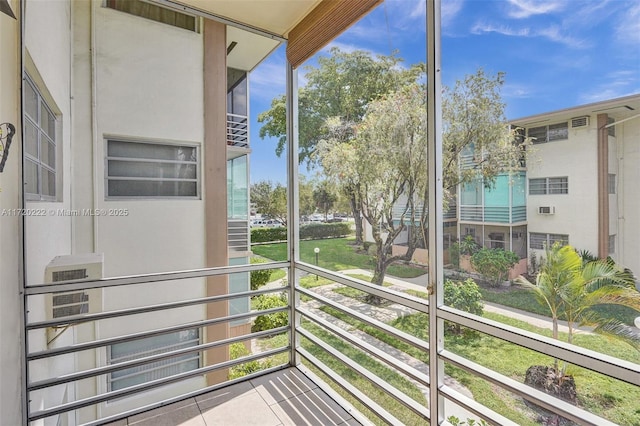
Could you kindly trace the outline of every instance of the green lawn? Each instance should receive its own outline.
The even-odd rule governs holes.
[[[319,266],[330,270],[337,271],[356,268],[370,270],[374,269],[373,256],[358,251],[358,247],[353,245],[353,238],[334,238],[336,239],[306,240],[300,242],[301,260],[305,262],[315,264],[315,255],[314,250],[317,246],[320,250],[318,258]],[[287,259],[287,243],[275,243],[273,244],[263,244],[252,246],[252,251],[256,254],[275,261],[283,261]],[[387,270],[388,275],[403,278],[410,278],[422,275],[426,272],[423,268],[400,264],[390,266]]]
[[[532,290],[518,286],[513,286],[507,290],[501,289],[500,290],[482,287],[480,289],[484,301],[498,304],[545,316],[550,316],[549,310],[542,306],[536,299]],[[616,318],[625,324],[634,325],[634,320],[640,313],[630,308],[624,306],[610,305],[601,305],[594,308],[599,314]],[[560,319],[564,319],[561,315]]]

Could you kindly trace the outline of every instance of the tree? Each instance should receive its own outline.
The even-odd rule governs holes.
[[[264,181],[264,180],[252,185],[250,192],[251,202],[256,206],[256,210],[263,215],[277,219],[286,225],[287,221],[287,193],[286,188],[279,183],[274,185],[271,181]]]
[[[336,117],[345,129],[350,129],[354,123],[359,123],[364,115],[370,102],[404,85],[408,82],[416,81],[423,72],[424,66],[420,64],[405,68],[399,65],[403,60],[395,55],[373,57],[370,53],[363,51],[345,52],[335,47],[330,50],[330,56],[321,56],[318,60],[318,67],[306,67],[307,84],[299,90],[298,96],[299,146],[299,161],[313,162],[318,142],[329,137],[329,130],[325,125],[327,119]],[[286,141],[286,105],[284,95],[272,100],[270,109],[260,114],[257,120],[264,125],[260,129],[260,137],[278,137],[277,155],[283,154]],[[349,199],[356,226],[356,244],[362,244],[362,223],[359,208],[361,203],[356,198],[357,188],[353,188],[349,183],[345,183],[340,189]],[[349,141],[354,135],[348,132],[343,135]]]
[[[458,185],[468,184],[481,177],[485,186],[491,187],[500,173],[508,172],[520,167],[527,148],[530,144],[530,140],[521,136],[518,129],[508,129],[505,114],[505,105],[502,101],[500,91],[504,83],[504,73],[500,72],[493,76],[488,76],[481,67],[475,74],[466,75],[463,80],[457,80],[453,88],[444,87],[442,100],[443,130],[443,184],[446,194],[455,194]],[[472,155],[473,163],[460,168],[459,159],[463,153]]]
[[[318,144],[319,159],[328,177],[336,181],[346,181],[351,184],[361,205],[363,217],[370,224],[376,250],[376,259],[372,283],[382,285],[387,267],[397,260],[411,260],[416,247],[417,236],[413,235],[406,254],[392,254],[393,241],[409,225],[425,219],[418,213],[424,209],[427,189],[426,158],[426,98],[424,88],[418,84],[411,84],[381,99],[370,103],[367,113],[358,127],[355,139],[346,142],[341,137],[343,125],[338,119],[331,119],[326,122],[331,134],[338,134],[338,137],[328,138]],[[369,296],[370,303],[379,304],[379,297]]]
[[[324,213],[325,217],[325,223],[328,219],[328,215],[329,211],[333,208],[334,204],[337,200],[337,196],[328,181],[324,180],[317,185],[313,192],[313,198],[316,206],[320,211]]]
[[[583,260],[572,246],[556,243],[546,250],[546,260],[539,272],[534,285],[522,278],[520,282],[533,288],[538,302],[549,309],[552,319],[552,333],[554,338],[558,339],[558,320],[561,315],[567,320],[569,329],[568,340],[571,344],[575,326],[593,326],[595,332],[611,335],[622,339],[635,346],[640,348],[640,336],[615,318],[605,316],[593,308],[603,305],[617,305],[626,306],[640,312],[640,293],[636,290],[633,275],[617,266],[611,259]]]
[[[314,213],[315,209],[315,203],[313,197],[313,183],[308,181],[307,180],[304,175],[300,175],[298,181],[299,203],[299,211],[300,215],[307,216]]]

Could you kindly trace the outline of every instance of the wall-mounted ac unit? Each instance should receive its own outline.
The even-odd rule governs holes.
[[[57,256],[45,267],[45,278],[44,282],[52,284],[64,281],[91,280],[103,279],[104,275],[104,266],[103,254],[90,253],[86,254]],[[101,310],[101,289],[85,289],[75,291],[54,293],[47,295],[46,308],[46,316],[48,320],[96,312]],[[51,344],[68,326],[62,325],[47,330],[47,341]]]
[[[579,116],[581,117],[576,117],[571,119],[571,127],[574,128],[578,128],[585,127],[589,126],[589,116]]]
[[[540,206],[538,209],[538,213],[542,215],[548,215],[555,214],[555,207],[553,206]]]

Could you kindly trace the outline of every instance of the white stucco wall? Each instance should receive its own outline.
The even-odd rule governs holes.
[[[22,423],[22,367],[21,314],[20,276],[19,249],[20,245],[19,216],[1,215],[0,220],[0,293],[0,388],[0,424],[17,425]],[[0,63],[0,122],[8,122],[14,124],[17,133],[13,139],[4,171],[0,175],[0,211],[16,209],[20,208],[20,186],[21,160],[20,115],[19,28],[18,21],[0,12],[0,49],[3,53]],[[17,2],[9,1],[14,10],[18,15]]]
[[[569,129],[568,139],[536,144],[531,155],[527,161],[527,178],[568,177],[568,194],[527,195],[527,216],[529,233],[568,234],[570,244],[576,248],[597,253],[598,244],[597,233],[598,226],[597,193],[597,143],[596,118],[592,115],[589,128]],[[542,215],[537,212],[539,206],[548,206],[555,207],[555,215]],[[555,124],[554,120],[545,124]]]
[[[199,167],[203,167],[203,59],[202,35],[101,7],[99,1],[94,1],[95,87],[96,118],[94,147],[96,158],[95,206],[100,209],[128,209],[127,216],[103,216],[95,218],[95,250],[105,255],[105,273],[106,277],[200,268],[205,266],[204,200],[175,199],[105,200],[105,178],[106,136],[115,136],[143,140],[195,144],[200,147]],[[205,293],[204,279],[139,285],[104,290],[102,304],[105,311],[203,297]],[[200,320],[205,316],[204,306],[199,306],[130,317],[101,321],[96,333],[101,339]],[[100,405],[99,412],[102,416],[133,408],[204,386],[204,379],[199,377],[175,385]],[[107,351],[99,351],[100,363],[106,363]],[[99,382],[100,391],[106,391],[106,381]]]
[[[615,256],[616,260],[633,271],[636,276],[640,276],[640,154],[640,117],[627,121],[616,127],[616,138],[618,146],[618,151],[621,155],[618,164],[619,175],[617,191],[618,195],[618,239],[617,252]]]

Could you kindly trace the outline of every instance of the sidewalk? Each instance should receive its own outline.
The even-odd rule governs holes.
[[[548,317],[509,307],[488,302],[484,302],[484,310],[526,322],[537,327],[552,329],[552,320]],[[395,286],[418,291],[426,292],[429,275],[425,274],[414,278],[397,278],[386,276],[385,281]],[[358,274],[362,275],[373,276],[372,272],[360,269],[352,269],[348,270],[338,271],[344,274]],[[561,332],[568,332],[568,325],[566,321],[558,320],[558,330]],[[593,328],[587,327],[581,327],[573,326],[574,333],[579,332],[591,332]]]

